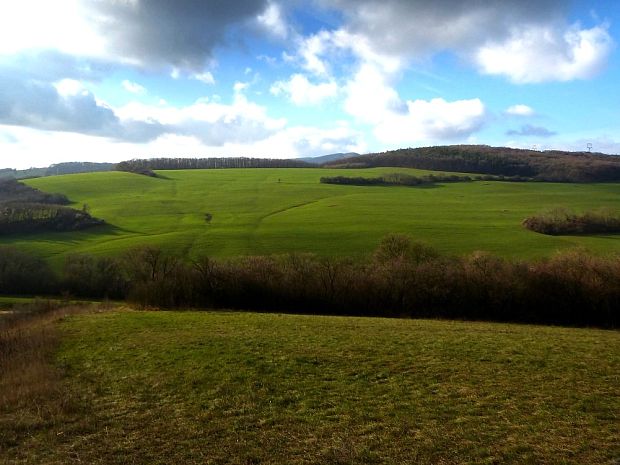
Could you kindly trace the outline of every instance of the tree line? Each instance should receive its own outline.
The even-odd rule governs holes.
[[[239,168],[297,168],[316,167],[316,166],[300,160],[290,159],[280,159],[258,158],[235,157],[227,158],[222,157],[218,158],[164,158],[136,159],[120,162],[115,167],[116,170],[149,175],[154,175],[153,170],[175,170],[198,169],[216,169]]]
[[[583,152],[539,151],[475,145],[455,145],[404,149],[364,155],[327,163],[322,166],[329,167],[363,168],[376,167],[403,167],[432,170],[523,177],[539,181],[558,182],[613,182],[620,181],[620,157],[616,156]]]
[[[78,297],[124,299],[137,305],[170,308],[205,308],[295,312],[313,314],[462,319],[571,325],[618,328],[620,320],[620,257],[593,257],[582,252],[567,252],[546,260],[531,262],[506,260],[486,253],[476,252],[463,257],[443,257],[433,249],[402,235],[389,235],[383,239],[372,256],[362,262],[343,258],[326,258],[308,254],[244,257],[227,260],[215,260],[205,256],[189,263],[153,247],[135,248],[116,258],[76,254],[67,256],[62,271],[55,273],[40,259],[10,247],[0,247],[0,294],[67,294]]]
[[[70,202],[68,198],[62,194],[46,193],[26,185],[14,179],[2,179],[0,183],[0,234],[11,234],[50,231],[73,231],[103,224],[104,221],[91,216],[86,208],[79,210],[67,206]]]

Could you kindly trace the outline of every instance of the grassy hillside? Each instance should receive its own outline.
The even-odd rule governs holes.
[[[5,457],[18,463],[195,464],[371,464],[375,463],[510,464],[609,464],[620,458],[619,424],[620,338],[617,332],[495,324],[231,313],[116,312],[69,317],[62,322],[63,341],[56,358],[66,377],[58,389],[64,406],[27,414],[29,407],[12,404],[5,413],[0,445]]]
[[[542,257],[568,247],[583,246],[600,253],[620,251],[620,236],[549,237],[526,230],[520,225],[523,219],[539,211],[555,207],[568,207],[575,210],[603,207],[620,208],[620,184],[571,184],[482,182],[445,184],[432,187],[364,187],[319,184],[320,176],[377,176],[398,171],[419,175],[429,172],[410,169],[375,168],[371,169],[249,169],[162,171],[163,179],[118,172],[82,174],[28,180],[28,184],[46,191],[63,193],[78,205],[87,203],[93,216],[104,219],[110,225],[86,231],[2,238],[0,242],[26,247],[59,264],[67,252],[85,252],[111,255],[142,244],[160,245],[177,254],[193,257],[202,254],[222,257],[244,254],[265,254],[289,252],[312,252],[328,255],[361,255],[369,253],[386,233],[401,232],[428,243],[445,253],[465,253],[475,250],[485,250],[509,257]],[[213,214],[211,223],[205,221],[205,213]]]

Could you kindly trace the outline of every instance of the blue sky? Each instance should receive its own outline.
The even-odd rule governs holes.
[[[505,0],[501,1],[447,0],[426,1],[416,0],[279,0],[174,0],[6,0],[0,6],[0,167],[24,168],[68,161],[112,161],[159,156],[251,156],[287,158],[353,151],[362,153],[405,147],[468,143],[547,149],[584,150],[589,142],[596,151],[620,154],[620,59],[618,55],[620,1]]]

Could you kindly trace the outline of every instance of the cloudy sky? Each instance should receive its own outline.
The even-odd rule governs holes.
[[[157,156],[252,156],[288,158],[345,151],[368,152],[403,147],[465,143],[582,150],[591,142],[597,151],[620,154],[620,5],[619,1],[517,0],[309,0],[1,0],[0,9],[0,167],[24,168],[66,161],[110,161]]]

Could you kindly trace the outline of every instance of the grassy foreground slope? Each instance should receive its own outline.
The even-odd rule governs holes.
[[[119,172],[80,174],[28,180],[28,184],[45,191],[64,193],[80,207],[84,203],[89,205],[93,216],[104,219],[111,225],[82,232],[2,238],[1,242],[24,246],[60,263],[64,254],[71,252],[115,254],[134,246],[148,244],[159,245],[179,255],[193,257],[198,255],[227,256],[292,252],[313,252],[326,255],[361,255],[369,253],[386,233],[395,232],[406,233],[447,253],[465,253],[475,250],[484,250],[511,257],[541,257],[570,246],[584,246],[594,251],[607,253],[620,250],[620,236],[550,237],[527,231],[520,224],[524,218],[544,209],[563,206],[576,210],[620,206],[620,184],[574,184],[483,182],[443,184],[432,187],[363,187],[319,184],[320,176],[377,176],[398,171],[414,174],[429,173],[413,169],[376,168],[367,170],[303,169],[248,169],[160,171],[165,180]],[[210,213],[214,216],[208,225],[204,213]]]
[[[66,374],[64,391],[81,399],[69,414],[73,420],[29,432],[6,452],[8,457],[24,459],[24,463],[243,464],[399,464],[403,463],[482,464],[609,464],[620,458],[620,392],[620,337],[617,332],[498,324],[233,313],[116,312],[71,317],[62,323],[63,341],[56,358]]]

